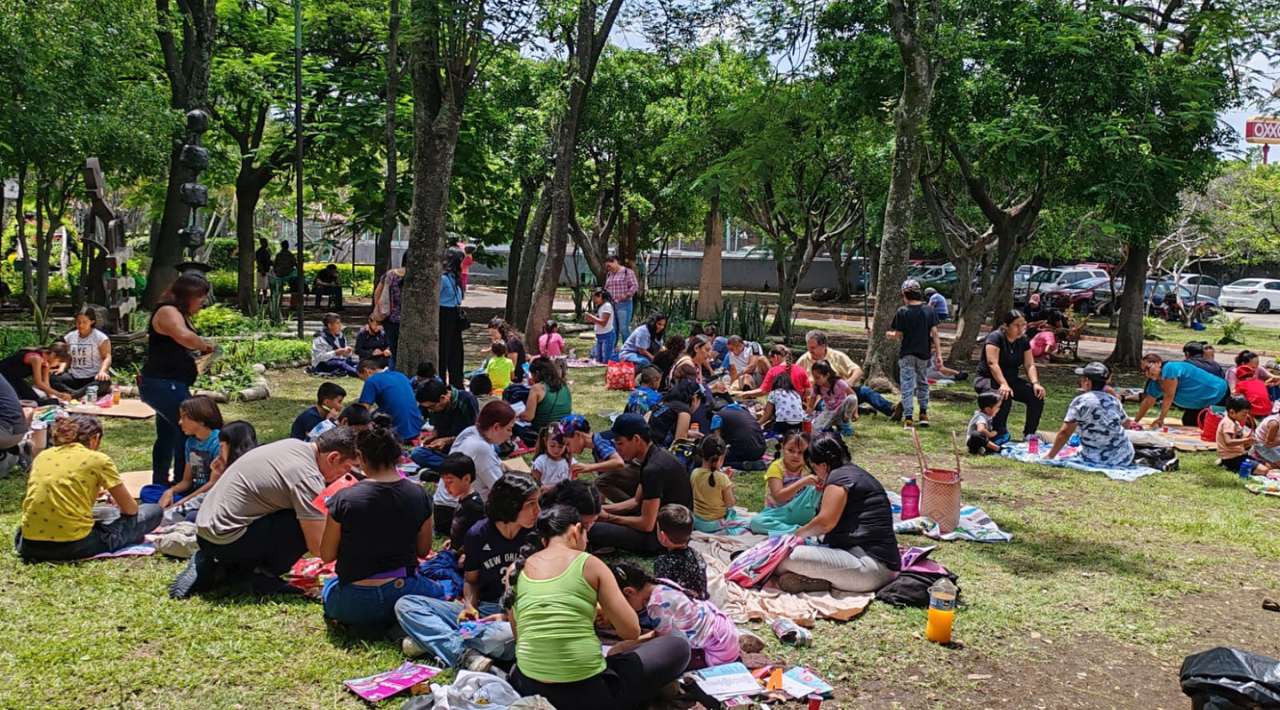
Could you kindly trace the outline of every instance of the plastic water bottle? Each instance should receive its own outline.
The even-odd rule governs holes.
[[[1039,436],[1033,434],[1027,441],[1028,453],[1036,456],[1039,452]]]
[[[901,492],[901,519],[905,521],[917,518],[920,514],[919,508],[920,494],[920,490],[916,480],[914,477],[903,478],[904,482]]]
[[[958,589],[948,578],[943,577],[932,585],[929,589],[930,596],[925,637],[930,641],[942,644],[951,643],[952,633]]]
[[[95,383],[87,387],[85,393],[85,401],[89,404],[96,404],[98,392],[98,387]]]

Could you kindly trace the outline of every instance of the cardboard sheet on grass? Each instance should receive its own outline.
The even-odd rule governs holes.
[[[138,498],[141,488],[152,482],[152,470],[139,470],[135,471],[122,472],[120,475],[123,483],[132,497]]]
[[[108,407],[99,407],[93,404],[81,404],[67,408],[67,412],[103,417],[111,417],[143,420],[155,416],[155,409],[138,399],[122,399],[119,404]]]
[[[813,593],[789,594],[767,584],[762,589],[746,589],[724,579],[733,553],[752,547],[766,538],[760,535],[717,535],[695,532],[689,545],[704,558],[707,568],[709,596],[713,602],[736,622],[740,623],[784,617],[805,625],[821,618],[846,621],[861,615],[875,595],[837,592],[817,594]]]
[[[1161,430],[1150,430],[1151,419],[1142,422],[1145,431],[1138,431],[1126,432],[1134,443],[1146,443],[1155,445],[1170,446],[1179,451],[1189,452],[1208,451],[1216,451],[1216,443],[1212,441],[1205,441],[1200,438],[1200,431],[1198,427],[1175,425],[1167,425],[1168,433]]]

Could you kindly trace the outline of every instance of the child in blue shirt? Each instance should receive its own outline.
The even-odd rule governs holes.
[[[661,403],[662,395],[657,389],[661,381],[661,373],[654,367],[645,367],[639,374],[640,384],[633,390],[629,396],[625,411],[629,413],[645,414]]]
[[[358,376],[364,383],[359,399],[359,403],[376,405],[379,412],[384,412],[391,417],[398,436],[406,443],[416,440],[420,435],[424,417],[418,406],[415,394],[408,377],[397,371],[384,368],[381,359],[367,359],[360,362]]]
[[[213,470],[213,462],[221,455],[220,431],[223,426],[223,418],[217,404],[208,396],[196,396],[183,401],[179,408],[179,427],[186,436],[184,473],[181,480],[162,494],[158,501],[160,507],[168,508],[184,498],[190,498],[206,492],[216,480]]]

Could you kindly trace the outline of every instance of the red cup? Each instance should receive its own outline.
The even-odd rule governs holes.
[[[819,710],[822,702],[822,697],[818,695],[809,695],[807,698],[808,704],[807,706],[808,710]]]

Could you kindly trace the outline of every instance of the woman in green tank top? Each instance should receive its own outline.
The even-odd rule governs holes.
[[[618,636],[625,640],[636,640],[641,632],[636,614],[626,601],[611,571],[601,560],[586,552],[587,531],[576,508],[557,504],[541,512],[535,528],[539,549],[515,563],[506,602],[516,640],[516,664],[511,677],[512,686],[524,695],[541,695],[560,710],[643,707],[668,684],[676,680],[689,661],[689,644],[683,637],[662,637],[645,642],[627,652],[604,657],[594,626],[597,602]]]
[[[532,383],[526,402],[526,406],[520,417],[521,421],[529,422],[535,432],[548,425],[556,423],[572,412],[572,398],[568,385],[563,381],[555,364],[550,359],[539,357],[530,366],[530,379]]]

